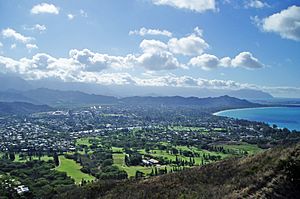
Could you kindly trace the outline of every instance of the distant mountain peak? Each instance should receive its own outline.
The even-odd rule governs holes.
[[[248,89],[239,89],[241,90],[232,91],[228,94],[229,96],[236,97],[242,99],[272,99],[273,97],[272,95],[266,92],[260,90]]]

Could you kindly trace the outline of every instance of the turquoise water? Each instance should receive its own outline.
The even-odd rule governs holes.
[[[223,111],[214,114],[214,115],[223,116],[241,119],[244,119],[252,121],[258,121],[267,123],[271,125],[276,124],[278,127],[283,128],[285,127],[291,130],[296,130],[300,131],[300,107],[270,107],[266,108],[259,108],[239,109],[235,109]]]

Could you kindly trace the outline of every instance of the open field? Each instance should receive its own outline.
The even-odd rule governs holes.
[[[115,153],[123,153],[123,148],[119,147],[112,147],[112,152]]]
[[[92,141],[97,141],[101,140],[99,138],[91,137],[83,137],[85,138],[81,138],[76,140],[76,144],[77,146],[81,145],[85,145],[89,147],[90,146],[92,145]]]
[[[65,158],[64,156],[59,156],[60,165],[54,169],[58,170],[56,171],[66,172],[68,176],[69,176],[74,179],[76,184],[78,184],[80,183],[82,179],[89,181],[91,181],[95,179],[93,176],[83,173],[80,169],[83,168],[73,160]]]
[[[234,144],[230,145],[232,144],[226,145],[220,145],[218,146],[222,146],[225,148],[223,149],[228,149],[238,151],[236,152],[241,151],[247,151],[248,154],[255,154],[264,150],[260,148],[257,145],[253,145],[245,143],[241,143],[243,144]]]
[[[209,131],[206,128],[202,127],[195,127],[179,126],[168,126],[169,129],[175,131],[180,131],[178,132],[182,131],[186,132],[187,131],[192,131],[197,132],[206,133]]]

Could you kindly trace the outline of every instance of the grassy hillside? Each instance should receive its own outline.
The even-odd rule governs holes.
[[[297,198],[300,193],[300,143],[287,146],[282,146],[254,155],[243,158],[235,158],[204,166],[185,170],[181,172],[169,174],[142,180],[136,180],[117,182],[100,182],[75,189],[59,197],[72,198],[76,197],[85,198],[178,198],[270,198]]]

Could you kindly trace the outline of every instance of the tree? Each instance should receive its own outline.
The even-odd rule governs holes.
[[[53,156],[54,162],[56,166],[59,166],[59,158],[56,152],[53,154]]]
[[[138,170],[137,169],[135,176],[135,178],[140,178],[144,177],[144,173]]]
[[[14,152],[10,152],[9,154],[9,158],[12,162],[13,161],[15,160],[15,156]]]

